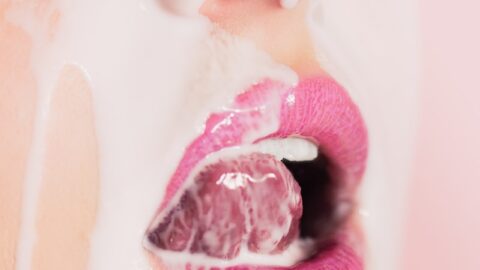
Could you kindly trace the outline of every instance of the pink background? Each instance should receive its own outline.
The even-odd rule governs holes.
[[[472,0],[420,0],[420,28],[422,70],[421,78],[421,107],[413,178],[410,195],[405,250],[402,269],[414,270],[418,269],[453,270],[480,270],[480,71],[480,1]]]

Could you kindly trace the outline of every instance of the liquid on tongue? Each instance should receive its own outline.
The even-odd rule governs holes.
[[[170,205],[163,220],[148,234],[148,238],[152,245],[159,249],[171,251],[182,251],[198,254],[203,254],[210,257],[229,260],[233,259],[246,251],[259,254],[278,254],[285,250],[299,235],[299,224],[302,213],[302,204],[299,186],[285,166],[271,155],[256,153],[246,155],[242,155],[235,158],[223,159],[215,163],[208,165],[195,176],[192,185],[186,188],[177,205]]]

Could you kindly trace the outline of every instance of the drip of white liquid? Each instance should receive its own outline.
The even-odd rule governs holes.
[[[157,216],[150,226],[151,229],[156,227],[164,219],[166,214],[170,212],[170,207],[178,205],[182,196],[189,187],[194,184],[194,176],[198,175],[206,166],[219,162],[222,159],[233,159],[241,155],[248,155],[252,153],[258,153],[269,154],[273,156],[278,160],[287,159],[291,161],[306,161],[315,159],[317,156],[317,147],[311,142],[304,139],[297,138],[278,139],[270,139],[262,141],[256,144],[251,144],[233,147],[228,147],[209,155],[202,160],[193,168],[188,177],[174,196],[168,207],[162,211],[163,214]],[[299,198],[291,198],[295,200]]]
[[[191,68],[191,62],[199,63],[215,55],[216,47],[204,41],[209,28],[201,19],[189,20],[167,16],[153,0],[124,1],[64,0],[60,8],[61,14],[60,27],[53,43],[46,42],[39,33],[45,32],[31,14],[8,10],[7,19],[29,32],[33,40],[32,64],[36,75],[39,97],[33,142],[25,185],[21,233],[16,261],[18,270],[30,270],[31,250],[35,239],[34,222],[37,194],[39,190],[46,117],[49,106],[48,98],[62,66],[66,63],[75,63],[84,69],[93,89],[101,162],[101,202],[95,235],[92,239],[90,269],[148,269],[139,242],[151,217],[162,197],[165,183],[182,154],[182,150],[197,134],[191,127],[201,130],[201,124],[208,112],[257,79],[268,76],[294,83],[291,73],[269,62],[264,55],[252,52],[252,46],[243,54],[220,54],[218,65],[209,65],[206,80],[199,68]],[[415,81],[415,30],[416,18],[414,1],[376,0],[369,6],[349,0],[330,1],[312,0],[311,3],[320,3],[321,13],[310,15],[312,28],[319,50],[320,57],[327,71],[331,73],[347,87],[365,114],[371,137],[371,153],[365,209],[371,214],[366,226],[375,259],[370,269],[395,269],[394,260],[398,250],[384,246],[399,246],[397,224],[402,224],[400,214],[382,206],[378,195],[395,190],[392,204],[401,208],[409,166],[398,166],[388,169],[388,164],[406,164],[409,154],[416,88]],[[226,57],[236,64],[225,70],[223,64]],[[213,74],[230,74],[217,81],[212,83]],[[378,228],[393,228],[386,234],[375,234]],[[214,93],[228,93],[208,103]],[[203,56],[197,54],[199,47],[206,48]],[[197,81],[190,79],[192,74],[196,74]],[[402,147],[393,141],[406,143]],[[391,149],[385,146],[399,146]],[[391,141],[381,141],[385,137]]]
[[[23,28],[35,41],[32,45],[33,52],[42,52],[33,54],[31,64],[32,69],[36,75],[37,94],[35,118],[31,148],[29,154],[25,179],[23,186],[22,203],[22,213],[16,257],[16,268],[20,270],[31,270],[31,258],[36,237],[35,223],[37,206],[42,177],[45,147],[46,131],[46,125],[49,115],[51,95],[58,79],[61,68],[61,66],[56,64],[60,61],[61,49],[54,44],[50,44],[45,33],[48,31],[46,25],[34,23],[31,19],[35,17],[33,10],[10,8],[6,14],[6,19],[10,22]],[[47,8],[44,12],[50,12]],[[48,45],[52,47],[47,50]]]
[[[169,16],[154,0],[126,1],[105,0],[100,3],[95,0],[63,1],[59,7],[62,14],[58,30],[52,43],[43,40],[37,33],[43,33],[41,27],[34,23],[34,15],[13,11],[10,15],[12,22],[28,31],[33,39],[32,61],[40,95],[33,150],[31,154],[27,178],[20,245],[18,249],[17,270],[29,270],[35,236],[36,199],[40,185],[46,115],[49,108],[48,97],[58,79],[59,72],[64,65],[74,63],[84,71],[92,89],[100,162],[100,202],[95,230],[91,238],[91,245],[89,269],[148,269],[142,242],[145,231],[162,199],[166,184],[183,153],[184,148],[198,135],[207,116],[212,112],[231,102],[234,96],[265,77],[283,81],[288,84],[295,84],[297,79],[294,73],[285,67],[273,63],[267,55],[258,51],[254,45],[212,29],[207,20],[200,18],[191,19]],[[279,121],[272,121],[271,125],[267,125],[258,137],[274,131]],[[212,30],[215,38],[211,38]]]

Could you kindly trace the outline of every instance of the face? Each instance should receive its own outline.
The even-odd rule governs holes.
[[[333,194],[335,210],[341,198],[348,202],[348,214],[335,224],[334,229],[348,227],[348,250],[372,269],[395,269],[400,240],[406,182],[409,166],[415,95],[414,45],[407,42],[414,32],[414,27],[391,18],[390,8],[409,14],[410,10],[391,1],[379,10],[365,8],[348,0],[331,2],[301,0],[290,8],[288,1],[223,0],[189,1],[141,1],[99,5],[98,1],[89,0],[76,3],[39,1],[32,5],[12,1],[0,6],[0,38],[6,41],[0,48],[0,79],[5,87],[0,88],[0,133],[2,137],[0,159],[0,216],[4,229],[0,233],[2,264],[8,269],[74,269],[175,269],[165,259],[164,250],[173,251],[151,237],[163,238],[158,229],[184,192],[212,189],[193,178],[207,167],[224,176],[233,165],[235,173],[249,171],[248,157],[260,151],[256,159],[270,162],[265,170],[283,181],[280,187],[266,181],[265,191],[289,198],[302,196],[304,213],[308,213],[307,196],[291,186],[297,186],[295,168],[303,169],[307,160],[325,158],[331,165],[324,168],[339,186],[330,193],[319,193],[322,198]],[[291,116],[311,106],[334,119],[328,123],[311,115],[294,122]],[[297,150],[301,165],[280,161]],[[319,127],[342,139],[340,143],[325,138]],[[291,203],[286,219],[294,220],[298,204]],[[300,123],[312,129],[295,132],[287,128]],[[395,35],[376,22],[372,16],[396,29]],[[221,255],[203,250],[209,261]],[[267,248],[265,242],[257,241],[257,250]],[[341,106],[332,105],[331,96],[337,97]],[[282,107],[283,101],[294,103],[288,110]],[[204,202],[208,193],[192,197]],[[188,204],[183,203],[179,216],[186,213]],[[180,260],[189,260],[189,254],[180,253]],[[338,114],[338,110],[349,111],[346,118]],[[262,201],[265,196],[259,195],[250,201]],[[260,261],[279,259],[265,255]],[[273,244],[275,252],[284,250]],[[275,227],[268,222],[267,231]],[[308,156],[313,146],[314,157]],[[280,210],[274,217],[284,216]]]

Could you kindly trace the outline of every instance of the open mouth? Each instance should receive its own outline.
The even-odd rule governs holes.
[[[358,109],[341,86],[329,77],[318,77],[304,80],[293,88],[276,82],[268,81],[258,84],[237,97],[232,105],[221,112],[212,114],[206,122],[204,133],[191,143],[167,187],[166,196],[146,234],[145,247],[170,269],[346,269],[359,270],[363,268],[360,232],[355,223],[355,193],[364,171],[367,153],[367,132]]]

